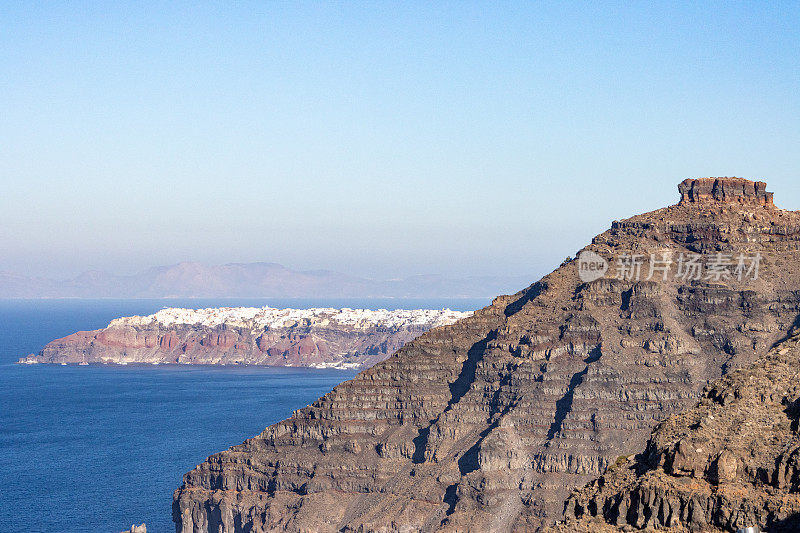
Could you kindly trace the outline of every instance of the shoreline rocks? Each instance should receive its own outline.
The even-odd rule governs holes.
[[[135,525],[132,525],[130,529],[122,532],[120,533],[147,533],[146,523],[142,523],[142,524],[138,526],[134,524]]]

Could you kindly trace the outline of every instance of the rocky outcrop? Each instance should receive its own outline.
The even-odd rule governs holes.
[[[710,178],[688,179],[679,184],[679,191],[681,195],[681,203],[735,203],[767,207],[774,207],[773,193],[766,191],[766,182],[754,182],[740,178],[732,177],[724,178]]]
[[[499,297],[489,306],[456,323],[424,333],[393,355],[257,436],[211,457],[186,475],[175,495],[172,514],[180,532],[231,531],[533,531],[561,517],[569,492],[600,475],[621,456],[641,450],[655,424],[693,405],[706,385],[734,369],[751,363],[795,323],[800,305],[800,214],[750,202],[726,201],[686,202],[615,223],[580,253],[590,252],[608,267],[605,276],[584,282],[577,260],[569,260],[552,273],[515,295]]]
[[[132,525],[130,529],[122,532],[123,533],[147,533],[146,524],[142,523],[140,526]]]
[[[601,478],[575,493],[566,504],[567,521],[552,531],[564,533],[596,530],[597,524],[681,531],[726,532],[753,526],[769,532],[800,532],[800,335],[796,329],[793,336],[780,343],[750,367],[733,372],[707,388],[697,406],[660,424],[651,437],[644,452],[636,457],[622,458]]]
[[[358,368],[370,366],[386,358],[406,343],[432,327],[449,324],[470,314],[448,310],[403,310],[313,309],[227,308],[193,310],[172,308],[162,310],[153,315],[128,317],[113,320],[106,329],[78,333],[50,342],[39,354],[20,359],[20,363],[76,363],[225,364],[247,364],[277,366]]]

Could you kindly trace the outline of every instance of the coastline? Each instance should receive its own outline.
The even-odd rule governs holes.
[[[14,365],[31,366],[35,365],[46,366],[68,366],[121,367],[146,368],[153,367],[206,367],[210,368],[229,367],[279,368],[294,369],[325,370],[339,370],[346,371],[363,369],[358,365],[345,363],[340,365],[320,363],[301,366],[296,366],[291,364],[285,365],[273,365],[249,363],[218,363],[214,364],[185,362],[181,363],[157,362],[148,363],[144,362],[116,362],[112,361],[104,362],[47,362],[32,360],[28,360],[27,357],[10,363]]]
[[[317,307],[305,309],[282,308],[262,307],[212,307],[200,309],[166,308],[149,315],[135,315],[112,319],[105,328],[78,332],[48,342],[40,352],[18,359],[21,364],[44,363],[80,364],[91,363],[124,365],[131,364],[249,364],[266,366],[365,369],[389,357],[405,344],[431,328],[449,325],[473,313],[446,309],[364,309]]]

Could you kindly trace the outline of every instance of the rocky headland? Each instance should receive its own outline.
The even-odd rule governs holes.
[[[617,222],[555,271],[514,295],[497,297],[492,304],[451,325],[435,328],[292,416],[239,445],[213,455],[187,474],[174,496],[173,516],[179,532],[300,531],[535,531],[560,520],[571,492],[604,473],[618,459],[644,449],[653,428],[670,416],[694,406],[709,383],[753,363],[786,335],[800,314],[800,213],[776,208],[765,184],[734,178],[708,178],[681,182],[679,204]],[[718,461],[722,448],[716,445],[679,462],[682,479],[701,481],[709,464],[709,476],[729,475],[733,461]],[[789,468],[759,470],[760,459],[747,457],[755,480]],[[648,449],[675,450],[668,441]],[[780,483],[795,483],[780,473]],[[740,456],[733,452],[738,476]],[[588,277],[582,265],[592,264]]]
[[[359,368],[368,367],[386,358],[406,343],[431,328],[452,323],[472,313],[448,310],[377,310],[320,308],[306,309],[254,308],[164,309],[152,315],[116,318],[105,329],[79,332],[48,343],[38,355],[31,355],[18,361],[25,364],[46,363],[86,364],[92,363],[137,364],[244,364],[273,366]]]

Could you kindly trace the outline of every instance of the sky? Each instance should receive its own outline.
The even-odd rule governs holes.
[[[559,265],[615,220],[677,202],[677,183],[688,177],[737,176],[766,181],[781,208],[800,208],[800,2],[302,2],[0,2],[0,271],[64,278],[91,269],[128,275],[151,266],[190,261],[215,264],[269,260],[297,269],[328,269],[381,279],[414,275],[530,275],[532,281]]]

